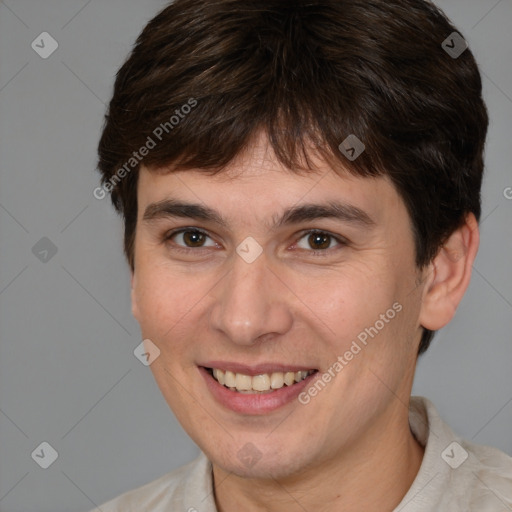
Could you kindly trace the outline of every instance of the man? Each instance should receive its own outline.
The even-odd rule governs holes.
[[[120,69],[99,147],[102,182],[96,193],[110,194],[125,223],[125,251],[132,273],[132,310],[140,325],[152,373],[171,409],[203,454],[194,462],[100,507],[104,511],[345,511],[512,511],[512,459],[494,449],[473,445],[458,438],[440,418],[429,400],[410,397],[417,357],[428,348],[434,332],[450,322],[466,290],[478,245],[483,152],[488,120],[477,66],[464,40],[438,9],[423,0],[314,0],[294,2],[279,0],[217,1],[177,0],[147,24],[127,62]]]

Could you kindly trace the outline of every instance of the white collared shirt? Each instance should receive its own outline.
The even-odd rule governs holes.
[[[409,420],[411,430],[425,451],[420,469],[412,485],[394,512],[512,512],[512,458],[496,449],[470,443],[459,438],[440,417],[432,403],[423,397],[411,397]],[[101,512],[217,512],[212,485],[212,465],[202,452],[197,459],[141,487],[125,493],[101,506]]]

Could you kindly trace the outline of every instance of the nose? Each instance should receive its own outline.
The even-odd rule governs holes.
[[[231,269],[213,290],[215,299],[211,313],[211,324],[212,328],[220,331],[234,343],[241,345],[250,345],[285,334],[292,326],[293,316],[286,302],[290,300],[290,291],[286,286],[269,267],[264,252],[254,262],[248,263],[234,253]]]

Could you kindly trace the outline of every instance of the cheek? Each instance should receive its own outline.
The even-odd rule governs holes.
[[[316,324],[339,349],[343,349],[346,344],[350,344],[364,329],[374,325],[379,319],[381,314],[385,314],[397,299],[397,291],[394,281],[385,273],[380,274],[366,266],[358,266],[352,265],[340,271],[334,272],[327,275],[312,277],[302,280],[297,286],[297,296],[302,298],[312,322]]]
[[[204,293],[200,280],[192,280],[188,277],[183,277],[176,273],[172,273],[165,269],[153,266],[152,268],[140,268],[134,294],[139,313],[138,319],[143,335],[147,337],[162,340],[170,338],[180,339],[174,335],[185,319],[194,314],[194,306],[199,303]]]

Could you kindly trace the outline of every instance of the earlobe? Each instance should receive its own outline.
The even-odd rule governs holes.
[[[472,267],[477,253],[479,242],[479,228],[474,214],[470,213],[466,216],[464,224],[452,233],[442,246],[429,267],[424,289],[419,321],[422,327],[435,331],[446,325],[452,319],[461,300],[470,282]]]

